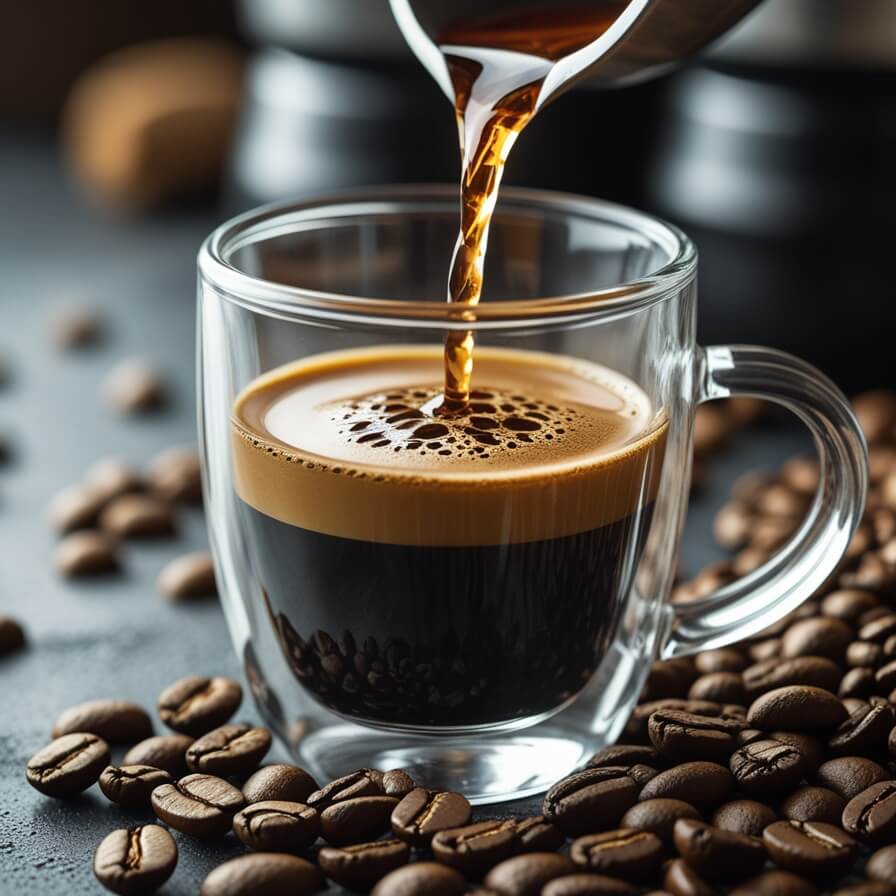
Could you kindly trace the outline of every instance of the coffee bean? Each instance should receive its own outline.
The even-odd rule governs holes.
[[[310,794],[306,800],[307,804],[321,811],[333,804],[344,800],[364,796],[374,796],[385,795],[382,780],[382,773],[376,770],[364,768],[330,782],[323,787]]]
[[[745,576],[759,568],[770,559],[770,555],[767,551],[760,548],[750,546],[745,548],[737,553],[732,562],[732,569],[735,575],[739,577]]]
[[[877,881],[864,881],[864,882],[839,889],[834,892],[833,896],[894,896],[895,889],[888,884]]]
[[[675,697],[686,691],[697,676],[693,663],[687,658],[676,658],[671,660],[653,662],[642,693],[642,700],[662,699],[668,697]]]
[[[158,577],[157,584],[160,593],[170,601],[181,602],[215,595],[217,591],[213,563],[210,553],[206,551],[197,551],[183,555],[172,560],[164,567]]]
[[[812,876],[838,877],[850,869],[858,853],[858,843],[838,827],[820,822],[778,821],[767,827],[763,832],[762,838],[769,856],[774,863],[787,870]]]
[[[889,773],[877,763],[863,757],[841,757],[830,760],[819,767],[816,772],[817,783],[833,791],[848,801],[873,784],[889,779]]]
[[[865,392],[855,397],[852,401],[853,410],[868,442],[875,443],[889,438],[896,422],[896,396],[885,390],[880,389]]]
[[[392,871],[408,863],[410,851],[409,845],[398,839],[389,839],[337,848],[333,847],[325,847],[320,850],[317,858],[320,869],[329,878],[341,886],[356,890],[367,890]]]
[[[733,672],[713,672],[701,676],[694,681],[688,692],[688,699],[700,699],[725,703],[743,703],[745,699],[745,692],[741,674]]]
[[[574,841],[570,849],[570,857],[577,866],[591,871],[632,881],[642,881],[650,877],[659,866],[663,855],[662,841],[651,832],[632,829],[619,829],[612,831],[584,836]]]
[[[149,482],[152,491],[167,501],[186,503],[199,503],[202,499],[202,488],[200,459],[196,451],[192,449],[175,448],[163,452],[150,463]]]
[[[875,881],[882,882],[896,887],[896,845],[891,844],[876,851],[869,859],[865,868],[865,875]]]
[[[168,506],[156,498],[149,495],[137,494],[127,494],[113,499],[101,512],[99,520],[101,529],[118,538],[149,538],[174,534],[176,528],[173,514]]]
[[[108,744],[98,736],[90,733],[70,733],[56,739],[33,755],[26,766],[26,778],[31,785],[45,795],[53,797],[68,797],[76,795],[96,783],[102,771],[109,763],[110,754]]]
[[[840,795],[826,788],[814,786],[806,786],[796,790],[787,797],[781,805],[781,810],[785,819],[797,821],[818,821],[830,824],[839,825],[846,802]]]
[[[96,496],[104,505],[114,498],[124,494],[141,492],[145,490],[145,481],[142,475],[125,462],[118,458],[111,457],[100,459],[89,469],[84,478],[84,486]]]
[[[219,677],[188,676],[172,684],[159,696],[157,705],[160,718],[169,728],[182,733],[197,737],[227,722],[239,706],[242,698],[242,689],[238,683],[229,678]]]
[[[874,845],[890,844],[896,836],[896,781],[887,780],[875,783],[850,799],[843,811],[842,824],[847,831]]]
[[[896,614],[891,610],[871,621],[869,621],[862,625],[858,632],[858,638],[862,641],[877,643],[882,644],[890,637],[896,633]]]
[[[730,648],[719,648],[701,652],[695,656],[695,669],[701,674],[709,674],[717,672],[742,672],[748,665],[747,659],[740,650]]]
[[[462,896],[466,889],[466,881],[457,871],[435,862],[418,862],[397,869],[386,875],[373,889],[371,896]],[[533,891],[531,896],[537,896],[537,891]]]
[[[384,796],[369,796],[343,800],[333,804],[321,812],[321,834],[329,844],[339,846],[375,839],[389,829],[390,818],[400,803],[396,798]]]
[[[650,718],[648,725],[649,736],[658,753],[668,762],[680,762],[703,759],[721,761],[726,761],[737,746],[736,735],[745,728],[743,721],[730,718],[701,716],[672,710],[655,712]]]
[[[781,644],[780,638],[774,637],[756,642],[749,647],[748,652],[750,659],[755,663],[765,662],[771,659],[778,658],[780,654]]]
[[[415,788],[396,805],[391,816],[391,827],[396,836],[414,846],[421,847],[427,846],[436,832],[464,826],[470,820],[471,806],[465,797],[460,793],[430,791],[423,788]]]
[[[163,784],[151,793],[151,806],[156,815],[171,827],[188,835],[199,837],[211,837],[225,834],[231,827],[233,817],[243,806],[245,802],[243,795],[237,788],[221,778],[203,774],[191,774],[172,784]]]
[[[123,896],[132,896],[154,892],[168,880],[174,871],[178,860],[178,851],[175,841],[165,828],[154,824],[146,824],[132,828],[115,830],[105,837],[97,849],[94,857],[93,870],[98,881],[107,889]]]
[[[673,859],[666,868],[663,883],[664,888],[675,896],[713,896],[713,888],[681,859]]]
[[[889,661],[875,672],[875,679],[877,686],[875,693],[887,693],[893,690],[896,685],[896,661]]]
[[[859,589],[840,589],[827,595],[821,602],[821,611],[826,616],[837,618],[849,623],[855,623],[864,612],[878,606],[880,600],[871,592]]]
[[[61,534],[67,534],[80,529],[94,527],[105,504],[105,499],[85,485],[66,487],[52,499],[48,507],[47,515],[52,528]]]
[[[849,755],[868,752],[876,754],[882,751],[895,721],[892,707],[887,704],[864,705],[850,713],[849,718],[839,726],[829,742],[829,748],[834,754]]]
[[[718,764],[707,762],[688,762],[660,773],[645,785],[639,797],[640,801],[661,798],[679,799],[694,806],[700,811],[713,808],[729,799],[734,789],[734,778],[729,770]]]
[[[200,896],[256,896],[261,893],[267,896],[310,896],[323,888],[323,879],[318,869],[305,859],[281,853],[253,853],[238,857],[218,866],[207,876],[200,889]]]
[[[565,843],[565,835],[558,827],[545,820],[543,816],[533,816],[516,821],[516,832],[523,852],[545,852],[559,849]]]
[[[723,705],[709,701],[694,701],[672,698],[666,698],[659,700],[648,701],[635,707],[626,725],[624,733],[626,740],[641,743],[649,743],[648,734],[648,726],[649,718],[655,711],[677,710],[705,716],[718,716],[723,714]]]
[[[854,631],[851,625],[837,618],[824,616],[797,621],[782,635],[782,656],[787,657],[812,656],[826,657],[836,662],[842,661],[847,647],[854,637]]]
[[[306,770],[287,764],[272,764],[259,769],[250,776],[242,786],[242,790],[248,804],[272,800],[303,803],[311,793],[318,789],[317,784]]]
[[[440,862],[458,870],[468,878],[479,879],[492,867],[520,852],[522,847],[514,820],[490,820],[436,833],[431,842],[431,847],[434,857]]]
[[[806,766],[802,754],[795,748],[790,745],[773,740],[759,740],[742,747],[731,756],[730,769],[741,789],[750,794],[755,795],[786,792],[794,787],[802,778]]]
[[[657,752],[651,746],[633,745],[627,745],[623,744],[607,747],[594,754],[585,767],[590,768],[613,766],[630,766],[642,764],[653,767],[659,761]]]
[[[713,524],[713,534],[719,545],[730,550],[737,550],[745,546],[749,543],[755,519],[754,513],[745,503],[738,501],[732,501],[724,504],[715,517]]]
[[[575,873],[577,869],[570,859],[556,853],[534,852],[505,860],[490,871],[485,879],[485,885],[488,890],[503,896],[539,896],[544,886],[554,879]],[[377,896],[386,896],[386,894],[377,894]]]
[[[626,810],[636,803],[641,787],[629,773],[629,769],[621,766],[588,769],[572,775],[555,784],[546,794],[543,804],[544,817],[567,834],[573,836],[607,830],[616,826]]]
[[[680,819],[675,825],[673,834],[675,846],[680,856],[701,876],[710,879],[741,877],[758,873],[765,862],[765,850],[760,839],[750,836],[717,828],[694,819]]]
[[[238,839],[246,846],[257,851],[299,853],[314,843],[320,833],[321,823],[319,815],[316,810],[297,802],[269,800],[250,804],[236,813],[233,819],[233,830]]]
[[[874,668],[881,664],[884,660],[884,651],[881,645],[872,642],[854,641],[847,647],[846,661],[848,666],[853,667],[867,667]]]
[[[773,870],[762,873],[740,884],[732,890],[730,896],[817,896],[817,889],[812,883],[804,878],[787,871]]]
[[[26,640],[23,628],[17,620],[10,616],[0,613],[0,657],[10,654],[24,647]]]
[[[188,749],[186,753],[187,766],[193,771],[222,776],[243,775],[256,768],[270,748],[272,740],[270,732],[264,728],[240,724],[228,724],[215,729],[197,739]]]
[[[166,391],[161,379],[156,371],[147,362],[137,359],[132,359],[120,363],[110,370],[103,383],[103,394],[110,407],[118,413],[129,415],[143,413],[157,409],[164,403]]]
[[[393,769],[383,773],[382,782],[382,786],[386,795],[402,798],[415,789],[416,785],[412,777],[401,769]]]
[[[158,786],[172,783],[172,777],[168,772],[147,765],[124,765],[120,766],[107,766],[99,777],[99,787],[110,801],[129,808],[145,808],[149,806],[151,793]]]
[[[623,880],[604,875],[583,873],[565,876],[549,882],[541,891],[541,896],[634,896],[639,892],[633,885]]]
[[[775,811],[765,804],[750,800],[735,800],[718,807],[712,818],[712,824],[721,830],[733,832],[755,837],[760,837],[764,828],[780,819]]]
[[[59,306],[53,310],[49,318],[49,331],[52,342],[56,348],[63,350],[79,349],[95,345],[100,339],[104,329],[101,315],[94,309],[72,302]]]
[[[122,761],[122,765],[143,765],[150,766],[167,771],[174,779],[182,777],[188,773],[186,761],[186,751],[193,741],[189,736],[177,734],[150,737],[132,747],[125,755]]]
[[[775,658],[757,663],[747,668],[742,676],[747,699],[751,701],[768,692],[786,686],[807,685],[821,688],[832,692],[836,690],[841,679],[841,669],[831,660],[824,657],[805,656],[782,660]]]
[[[890,595],[896,582],[896,574],[893,569],[892,563],[879,554],[869,552],[862,556],[857,569],[852,572],[844,572],[839,579],[840,587],[852,587],[873,590],[881,594]],[[860,623],[865,620],[860,619]]]
[[[669,848],[673,842],[673,830],[676,821],[683,818],[700,819],[700,814],[694,806],[677,799],[653,799],[637,803],[624,814],[620,823],[622,828],[634,828],[653,833]]]
[[[747,719],[749,725],[764,730],[779,728],[796,731],[802,731],[833,728],[845,721],[848,715],[841,701],[829,691],[809,686],[787,686],[770,691],[757,698],[749,708]]]
[[[75,732],[87,732],[97,735],[110,744],[127,744],[142,740],[152,735],[152,722],[143,708],[129,701],[117,699],[100,699],[90,701],[71,707],[60,714],[55,721],[52,734],[56,737]]]
[[[775,730],[769,734],[762,735],[766,739],[775,740],[782,743],[787,744],[797,749],[803,755],[806,771],[814,771],[825,761],[826,753],[823,744],[819,739],[810,734]]]
[[[873,668],[864,666],[851,668],[843,677],[836,694],[842,699],[849,698],[866,698],[878,691],[877,682]]]
[[[119,568],[116,542],[104,533],[91,530],[83,530],[67,535],[58,545],[54,555],[54,565],[60,575],[70,578],[92,576],[112,572]]]

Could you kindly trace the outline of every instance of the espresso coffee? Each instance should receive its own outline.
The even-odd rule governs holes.
[[[649,524],[665,442],[665,418],[634,383],[614,371],[578,359],[482,346],[477,349],[477,382],[467,411],[449,418],[426,412],[443,387],[441,346],[387,346],[314,356],[270,372],[250,384],[234,402],[232,450],[240,519],[252,571],[286,661],[300,683],[318,701],[344,716],[384,724],[444,727],[484,725],[547,714],[574,696],[589,680],[613,636]]]

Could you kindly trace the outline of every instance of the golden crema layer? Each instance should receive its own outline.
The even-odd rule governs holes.
[[[666,434],[665,417],[654,412],[646,395],[631,381],[609,369],[580,360],[537,352],[477,347],[474,385],[469,412],[451,419],[431,413],[442,386],[442,346],[430,346],[385,346],[318,355],[274,370],[252,382],[235,400],[231,435],[236,492],[249,505],[275,519],[320,533],[386,543],[436,546],[517,543],[564,536],[594,529],[628,516],[656,495]]]

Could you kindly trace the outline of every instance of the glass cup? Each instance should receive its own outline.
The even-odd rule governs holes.
[[[751,636],[791,611],[823,584],[839,564],[862,513],[868,470],[863,436],[841,391],[809,364],[771,349],[748,346],[699,347],[695,341],[697,254],[685,234],[640,212],[589,198],[506,188],[492,224],[484,301],[474,309],[445,303],[446,274],[459,220],[455,187],[393,187],[252,211],[223,225],[206,240],[199,257],[199,376],[200,424],[210,533],[221,597],[232,637],[260,712],[297,759],[322,781],[361,767],[404,768],[427,787],[462,790],[476,802],[496,802],[542,791],[620,734],[653,660],[684,655]],[[694,413],[700,402],[731,395],[762,397],[791,410],[810,428],[820,461],[819,489],[799,530],[767,564],[707,597],[687,604],[669,603],[689,491]],[[426,402],[437,389],[445,333],[458,329],[475,337],[473,384],[483,415],[468,432],[417,429],[440,421]],[[393,412],[412,421],[345,454],[346,420],[363,429]],[[388,378],[382,400],[361,395],[371,369]],[[509,471],[493,460],[514,448],[527,452]],[[540,381],[560,383],[547,399],[537,396]],[[610,430],[590,428],[597,406]],[[572,455],[567,427],[579,435]],[[439,467],[441,452],[457,466]]]

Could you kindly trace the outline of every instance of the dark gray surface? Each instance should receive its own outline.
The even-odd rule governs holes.
[[[195,442],[193,381],[194,259],[200,240],[216,221],[208,209],[138,222],[118,221],[92,212],[72,193],[48,143],[27,143],[0,138],[0,272],[0,357],[12,368],[13,380],[0,390],[0,431],[12,436],[18,457],[0,472],[0,608],[26,623],[29,649],[0,663],[0,893],[78,894],[104,892],[92,877],[91,859],[98,842],[112,829],[146,817],[114,807],[94,787],[81,799],[65,802],[44,798],[25,783],[23,771],[27,758],[48,740],[53,718],[66,706],[95,697],[122,696],[152,708],[161,689],[176,678],[193,672],[241,677],[217,602],[174,608],[159,599],[153,582],[163,564],[176,553],[206,545],[201,513],[181,513],[181,538],[127,548],[123,575],[78,585],[61,581],[51,569],[54,538],[45,521],[46,502],[60,487],[77,480],[99,456],[114,455],[143,466],[160,448]],[[798,434],[768,429],[740,437],[735,448],[712,466],[709,487],[692,509],[683,564],[690,571],[718,555],[709,537],[710,518],[735,473],[749,466],[772,465],[803,443]],[[172,388],[173,401],[165,413],[137,421],[118,418],[103,405],[98,384],[115,361],[135,353],[157,363]],[[109,341],[94,351],[63,355],[50,347],[46,319],[54,304],[75,298],[104,310],[110,326]],[[241,851],[231,838],[210,845],[179,836],[180,862],[163,894],[194,894],[214,864]],[[494,813],[537,811],[539,799],[495,808]],[[245,704],[238,716],[253,720],[255,710]],[[287,758],[278,746],[269,757]]]

